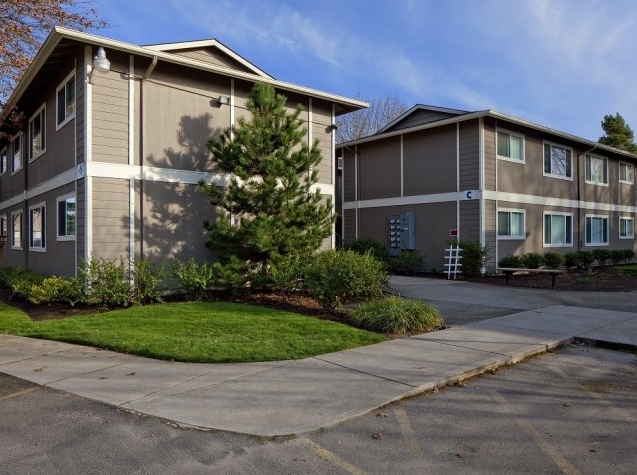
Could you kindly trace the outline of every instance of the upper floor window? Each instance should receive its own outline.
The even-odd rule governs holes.
[[[58,208],[57,211],[57,234],[58,240],[73,240],[76,234],[76,200],[74,195],[67,196],[58,198],[57,203]]]
[[[46,151],[46,133],[45,129],[46,109],[44,104],[29,121],[29,159],[32,160],[38,157]]]
[[[22,145],[23,137],[22,133],[18,133],[13,139],[12,146],[12,174],[18,171],[22,168],[23,164],[22,155]]]
[[[606,158],[593,155],[586,155],[586,164],[585,179],[587,183],[599,184],[604,185],[608,185],[608,161]]]
[[[524,153],[525,150],[524,145],[524,137],[523,135],[503,130],[498,130],[497,135],[497,154],[499,158],[509,159],[510,160],[520,162],[524,162],[525,158]]]
[[[619,239],[634,239],[635,235],[634,234],[634,218],[630,217],[619,217]]]
[[[56,122],[58,130],[61,127],[73,118],[75,114],[75,98],[76,94],[75,87],[75,74],[71,73],[57,89],[57,107]]]
[[[544,246],[550,247],[571,246],[573,241],[572,224],[572,214],[562,213],[544,213]]]
[[[22,249],[22,213],[23,212],[20,211],[12,213],[12,226],[11,247],[15,249]]]
[[[608,245],[608,216],[596,216],[586,215],[586,245]]]
[[[619,162],[619,181],[624,183],[633,184],[634,182],[634,165],[624,162]]]
[[[506,238],[517,239],[525,237],[525,214],[524,210],[518,210],[498,209],[498,238]]]
[[[0,175],[4,174],[7,170],[7,149],[5,146],[0,152]]]
[[[553,177],[568,179],[572,179],[572,149],[549,143],[544,143],[544,174]]]
[[[46,242],[45,240],[46,234],[46,223],[45,204],[39,204],[29,209],[29,249],[34,250],[44,250]]]

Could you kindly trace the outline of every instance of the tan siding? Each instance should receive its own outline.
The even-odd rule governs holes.
[[[460,190],[472,190],[479,189],[480,182],[479,167],[479,131],[478,120],[460,123],[460,137],[459,150],[460,172]]]
[[[254,73],[252,71],[237,61],[224,54],[215,48],[203,48],[199,49],[175,50],[169,53],[186,57],[191,59],[229,68],[231,69],[249,73]]]
[[[496,153],[495,129],[487,127],[485,127],[483,135],[483,144],[484,148],[483,152],[484,170],[484,178],[483,189],[492,191],[496,190]]]
[[[129,220],[129,189],[128,180],[93,178],[93,191],[92,196],[93,200],[92,227],[91,231],[93,235],[92,244],[93,256],[111,259],[115,259],[121,256],[128,258],[129,238],[128,224]]]
[[[333,180],[333,163],[331,159],[332,155],[332,144],[331,135],[325,133],[325,125],[319,124],[313,124],[312,131],[313,129],[313,139],[318,141],[318,145],[321,151],[322,160],[318,167],[317,167],[319,183],[332,184]]]
[[[123,164],[128,164],[128,128],[129,120],[128,95],[128,80],[117,74],[109,74],[103,75],[93,74],[94,87],[93,91],[92,116],[93,151],[92,158],[95,161]]]
[[[461,225],[460,230],[460,239],[465,240],[469,240],[480,241],[480,209],[478,200],[473,200],[471,201],[460,201],[460,221]]]

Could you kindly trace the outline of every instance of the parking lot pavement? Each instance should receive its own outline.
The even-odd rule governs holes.
[[[576,344],[462,383],[395,403],[329,429],[293,437],[260,439],[231,433],[177,428],[165,420],[128,413],[107,405],[0,374],[0,474],[72,473],[95,474],[141,473],[166,474],[184,473],[265,474],[402,474],[425,473],[484,474],[502,473],[511,474],[546,473],[584,475],[633,474],[637,449],[637,355]]]

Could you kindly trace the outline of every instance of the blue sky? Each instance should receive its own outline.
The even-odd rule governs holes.
[[[597,140],[602,133],[600,123],[604,115],[619,112],[637,134],[637,1],[625,0],[323,0],[319,2],[302,0],[99,0],[94,3],[110,27],[93,32],[99,35],[139,45],[215,38],[277,79],[349,97],[377,98],[390,97],[402,100],[410,106],[418,103],[469,110],[492,109],[592,140]]]

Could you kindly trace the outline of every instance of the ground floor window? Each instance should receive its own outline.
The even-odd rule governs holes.
[[[74,195],[63,196],[57,199],[57,234],[58,240],[73,240],[76,234],[76,199]]]
[[[500,209],[498,212],[498,236],[501,238],[525,238],[525,214],[524,210],[518,210]]]
[[[15,249],[22,249],[22,211],[12,213],[12,228],[11,243],[11,247]]]
[[[586,245],[608,245],[608,216],[590,216],[586,215]]]
[[[634,219],[631,217],[619,217],[619,239],[634,239]]]
[[[0,215],[0,242],[5,242],[8,238],[8,224],[6,215],[2,215],[1,217]]]
[[[560,213],[544,213],[544,246],[572,246],[573,239],[572,232],[572,214]]]
[[[46,243],[46,218],[46,210],[44,204],[39,204],[29,209],[29,248],[32,250],[44,250]]]

